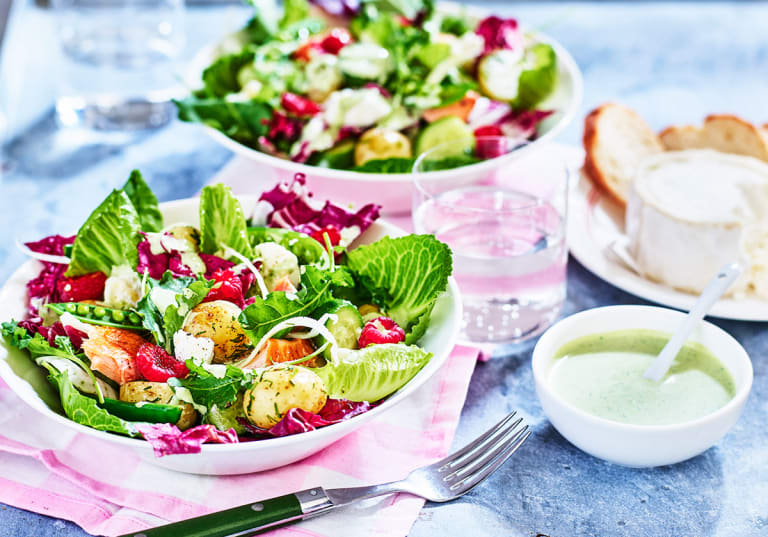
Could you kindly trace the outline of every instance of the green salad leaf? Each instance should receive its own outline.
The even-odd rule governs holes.
[[[425,160],[421,162],[420,170],[425,171],[436,171],[452,169],[477,163],[483,160],[471,154],[458,154],[460,155],[449,156],[439,159],[435,159]]]
[[[521,72],[518,84],[518,95],[513,104],[517,109],[532,109],[552,92],[556,86],[558,73],[557,68],[557,58],[554,49],[548,44],[541,43],[535,45],[526,51],[524,62],[530,67]]]
[[[247,48],[238,53],[230,54],[219,57],[209,66],[202,72],[202,78],[204,85],[204,90],[209,97],[222,98],[231,93],[235,93],[241,90],[241,85],[238,79],[238,74],[243,67],[253,63],[255,56],[255,52]]]
[[[170,271],[166,271],[160,280],[146,279],[149,290],[140,300],[135,309],[141,315],[143,327],[152,333],[156,340],[157,344],[163,346],[169,353],[173,354],[173,336],[183,325],[184,320],[189,311],[202,302],[207,295],[213,284],[213,280],[197,279],[190,277],[174,277]],[[163,293],[173,295],[169,304],[162,313],[152,299],[152,293],[156,289]]]
[[[430,235],[410,235],[394,239],[386,237],[372,244],[361,246],[347,253],[347,265],[359,283],[369,291],[375,303],[383,307],[389,317],[396,321],[406,332],[406,343],[414,343],[421,337],[426,329],[428,318],[438,297],[447,289],[448,279],[452,271],[451,251],[446,245]]]
[[[240,102],[230,102],[223,99],[201,99],[190,97],[180,101],[174,101],[178,109],[178,118],[183,121],[202,123],[220,131],[237,141],[253,147],[258,147],[258,138],[267,134],[269,130],[268,124],[272,117],[272,107],[268,104],[260,101]]]
[[[216,406],[221,409],[226,408],[236,401],[239,392],[251,384],[250,377],[240,369],[232,366],[226,366],[226,375],[220,378],[214,375],[190,359],[185,362],[190,372],[188,376],[182,379],[172,378],[168,380],[168,384],[174,387],[182,387],[188,389],[195,403],[209,408]]]
[[[211,254],[220,254],[228,247],[249,259],[254,255],[248,235],[246,219],[239,201],[233,196],[229,187],[220,183],[213,186],[207,186],[202,189],[199,206],[200,216],[201,244],[202,253]],[[237,262],[237,258],[233,257],[232,260]]]
[[[141,230],[147,232],[158,232],[162,229],[163,223],[163,218],[159,208],[157,197],[145,181],[139,170],[133,170],[128,180],[125,184],[122,189],[126,194],[135,208],[139,218],[139,222]]]
[[[411,173],[415,160],[416,159],[408,158],[393,157],[391,158],[370,160],[359,166],[354,167],[353,171],[368,173]]]
[[[290,230],[279,228],[255,227],[249,227],[247,231],[252,246],[267,242],[274,242],[279,244],[294,254],[298,258],[300,265],[310,265],[320,262],[325,256],[325,251],[322,245],[318,241],[306,234]]]
[[[98,430],[112,432],[135,437],[138,433],[133,424],[112,415],[106,410],[98,406],[96,400],[81,393],[73,386],[67,371],[59,371],[54,367],[48,364],[42,364],[49,369],[49,381],[58,388],[62,406],[68,418],[75,422]]]
[[[329,363],[324,367],[312,369],[323,380],[330,397],[347,399],[354,401],[377,401],[393,393],[412,379],[431,359],[432,354],[416,346],[397,344],[379,344],[356,350],[344,350],[340,353],[341,359],[337,364]]]
[[[138,264],[138,252],[137,247],[141,237],[139,233],[141,226],[137,212],[126,191],[114,190],[94,211],[79,230],[72,247],[71,260],[65,276],[70,277],[95,272],[100,272],[109,275],[113,267],[124,264],[134,267]]]
[[[74,353],[69,339],[63,336],[58,336],[56,341],[59,348],[51,346],[48,342],[41,334],[37,333],[33,335],[26,329],[18,325],[15,321],[11,320],[10,322],[3,322],[0,326],[0,332],[10,345],[19,349],[28,351],[33,359],[39,356],[57,356],[66,358],[70,358]],[[62,338],[60,342],[58,338]]]
[[[283,29],[287,28],[294,24],[306,19],[310,16],[310,6],[308,0],[283,0],[283,14],[279,22],[279,27]]]
[[[254,303],[245,308],[240,316],[239,321],[254,343],[259,341],[268,331],[280,323],[293,317],[302,316],[311,316],[328,302],[334,299],[332,291],[335,287],[352,287],[355,283],[347,270],[322,271],[312,266],[306,266],[301,278],[300,288],[294,296],[290,297],[284,292],[276,291],[269,294],[266,299],[256,297]]]

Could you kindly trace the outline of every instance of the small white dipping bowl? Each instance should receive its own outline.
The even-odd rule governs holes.
[[[682,312],[658,307],[642,306],[611,306],[587,310],[573,315],[550,327],[540,338],[533,352],[532,365],[536,391],[544,412],[554,427],[572,444],[593,456],[618,464],[633,467],[652,467],[672,464],[689,459],[705,451],[719,441],[734,424],[740,415],[752,385],[753,371],[749,356],[741,345],[725,331],[708,322],[702,322],[689,339],[705,345],[726,367],[732,376],[736,387],[734,398],[714,413],[695,420],[672,425],[635,425],[616,422],[595,416],[577,408],[566,401],[553,390],[550,379],[552,358],[562,345],[582,336],[627,329],[648,329],[672,333],[686,315]]]

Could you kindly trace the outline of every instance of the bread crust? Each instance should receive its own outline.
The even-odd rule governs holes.
[[[585,160],[583,166],[583,171],[597,186],[617,203],[624,207],[626,204],[626,200],[621,193],[616,190],[602,172],[596,158],[596,151],[598,131],[598,121],[600,116],[607,107],[614,106],[621,106],[611,102],[602,104],[593,110],[585,117],[585,121],[583,137],[583,146],[585,150]]]

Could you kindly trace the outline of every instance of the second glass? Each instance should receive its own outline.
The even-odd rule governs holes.
[[[170,99],[179,86],[172,63],[184,44],[184,0],[52,0],[58,20],[62,55],[60,66],[58,97],[56,107],[60,121],[66,125],[82,125],[99,129],[139,129],[156,127],[164,124],[172,118],[175,109]]]
[[[568,172],[563,162],[539,150],[535,153],[505,137],[483,137],[477,139],[474,147],[468,149],[466,140],[443,144],[421,155],[414,168],[413,220],[415,232],[433,234],[452,248],[454,264],[453,273],[462,292],[464,311],[462,340],[471,343],[516,343],[541,333],[557,318],[565,298],[567,253],[566,234]],[[441,163],[469,157],[478,160],[477,153],[503,154],[500,150],[519,154],[502,156],[499,160],[428,174],[420,173],[442,168]]]

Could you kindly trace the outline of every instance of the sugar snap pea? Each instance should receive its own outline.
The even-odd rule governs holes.
[[[102,407],[110,413],[125,420],[138,422],[157,423],[177,423],[181,417],[182,411],[182,407],[178,406],[146,402],[136,403],[117,400],[109,398],[105,398]]]
[[[131,330],[143,330],[142,319],[138,313],[130,311],[109,308],[91,304],[71,302],[72,303],[55,303],[47,304],[46,307],[59,314],[69,313],[79,320],[87,323]]]

